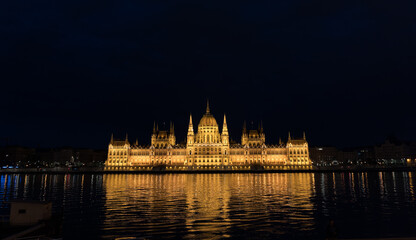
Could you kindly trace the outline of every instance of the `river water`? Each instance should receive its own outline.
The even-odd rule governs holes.
[[[46,200],[52,201],[54,213],[63,213],[63,233],[65,239],[85,238],[94,239],[102,238],[143,239],[177,238],[190,239],[300,239],[323,239],[329,219],[334,220],[340,238],[391,237],[416,237],[416,211],[415,192],[416,174],[412,172],[370,172],[368,173],[246,173],[224,174],[49,174],[14,174],[0,175],[0,215],[10,211],[8,201],[14,199]]]

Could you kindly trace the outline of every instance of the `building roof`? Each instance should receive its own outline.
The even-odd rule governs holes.
[[[306,143],[308,142],[304,139],[291,139],[287,141],[288,145],[290,143],[294,145],[301,145]]]
[[[216,120],[210,113],[205,113],[207,114],[204,114],[200,121],[198,125],[198,129],[199,127],[210,126],[214,126],[218,127],[217,121]]]

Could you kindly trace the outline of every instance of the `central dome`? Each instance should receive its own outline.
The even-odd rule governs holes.
[[[201,119],[198,125],[198,130],[195,141],[197,143],[220,143],[221,141],[221,137],[219,131],[217,122],[213,115],[210,112],[209,105],[207,101],[207,107],[206,112]]]
[[[212,114],[210,114],[209,104],[207,101],[207,107],[206,112],[201,119],[198,125],[198,127],[218,127],[218,125],[215,118],[214,118]]]
[[[215,118],[212,116],[214,115],[212,115],[208,113],[209,114],[204,114],[204,115],[201,119],[199,123],[198,127],[213,126],[218,126],[218,125]]]

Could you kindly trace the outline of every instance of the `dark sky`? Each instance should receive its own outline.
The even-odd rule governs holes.
[[[338,1],[331,0],[253,1],[127,1],[19,1],[0,2],[0,53],[1,93],[0,136],[3,145],[8,138],[12,143],[33,146],[65,146],[106,148],[112,132],[121,139],[128,131],[131,142],[138,138],[140,143],[149,144],[153,121],[165,122],[174,121],[178,140],[184,141],[190,112],[194,115],[195,126],[205,110],[206,98],[210,100],[212,112],[222,126],[222,115],[226,113],[232,139],[240,141],[241,129],[244,120],[256,124],[262,119],[266,133],[266,142],[277,143],[279,137],[286,138],[288,130],[299,136],[305,131],[311,145],[357,146],[382,142],[387,135],[394,133],[401,139],[416,140],[416,13],[416,0],[360,0]]]

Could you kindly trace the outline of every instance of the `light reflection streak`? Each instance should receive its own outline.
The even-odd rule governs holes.
[[[350,194],[350,198],[351,196],[352,200],[356,200],[352,197],[355,195],[355,191],[354,187],[355,189],[354,182],[354,177],[353,173],[349,172],[351,173],[348,173],[348,182]]]
[[[322,228],[319,224],[326,221],[327,217],[335,218],[338,226],[346,222],[344,230],[354,230],[359,225],[367,224],[369,218],[376,222],[366,228],[373,232],[382,229],[387,232],[389,228],[382,224],[390,224],[389,218],[399,215],[411,217],[416,211],[414,204],[415,196],[413,172],[400,172],[358,173],[314,173],[212,174],[153,174],[57,175],[34,174],[37,176],[16,174],[0,175],[0,198],[4,201],[15,198],[41,200],[52,200],[65,210],[66,218],[73,218],[71,223],[79,227],[84,224],[99,224],[100,235],[112,239],[117,236],[162,238],[168,236],[175,238],[201,239],[244,238],[240,233],[255,232],[257,239],[283,235],[299,231],[316,231]],[[90,221],[100,216],[99,223],[90,223],[85,220],[88,216]],[[83,222],[78,223],[79,218],[85,218]],[[92,211],[90,206],[99,206]],[[404,227],[408,225],[399,223]],[[396,222],[402,221],[396,218]]]
[[[266,226],[276,226],[264,228],[279,230],[280,225],[292,222],[301,222],[304,229],[313,229],[312,213],[315,205],[310,201],[313,196],[314,174],[306,173],[297,173],[295,174],[205,174],[125,175],[118,174],[112,175],[104,175],[103,181],[106,192],[106,201],[105,206],[107,218],[104,223],[108,230],[115,231],[114,224],[119,224],[128,218],[128,224],[153,233],[175,231],[179,223],[184,222],[183,231],[187,232],[187,238],[217,239],[229,237],[230,228],[233,223],[245,229],[252,227],[245,222],[250,220]],[[152,228],[147,228],[150,217],[153,222],[162,223],[163,225],[152,224]],[[127,217],[138,214],[143,217],[133,219]],[[145,207],[146,213],[142,212]]]
[[[29,178],[28,174],[25,174],[24,177],[24,192],[23,197],[25,198],[27,197],[29,184],[28,181],[29,183]]]
[[[332,186],[334,195],[336,195],[337,194],[336,185],[335,173],[333,171],[332,176]]]
[[[409,187],[410,195],[411,195],[413,202],[415,199],[415,194],[414,190],[413,179],[412,172],[408,172],[408,174]]]
[[[380,189],[380,194],[382,198],[386,193],[386,190],[384,180],[384,174],[383,172],[379,172],[378,177],[379,175]]]

